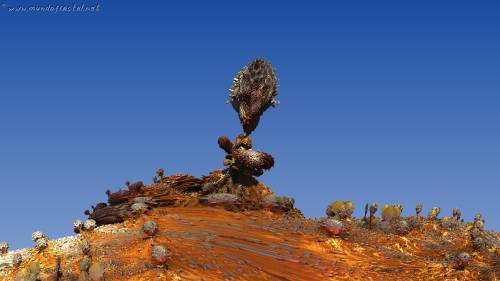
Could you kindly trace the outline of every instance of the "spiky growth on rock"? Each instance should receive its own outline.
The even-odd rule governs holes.
[[[436,220],[439,215],[441,210],[440,207],[433,207],[429,213],[428,214],[428,219],[431,220]]]
[[[476,214],[474,218],[474,222],[473,223],[474,227],[482,231],[484,230],[484,219],[482,219],[482,215],[480,214]]]
[[[419,217],[420,217],[420,215],[423,210],[423,204],[417,204],[416,207],[416,216]]]
[[[369,213],[370,213],[368,221],[369,228],[372,229],[373,225],[373,221],[375,217],[375,213],[376,213],[378,209],[378,205],[374,202],[373,201],[369,208]]]
[[[43,238],[47,238],[47,236],[40,231],[35,231],[32,235],[32,241],[36,242],[38,240]]]
[[[385,221],[390,221],[395,220],[400,218],[402,213],[402,206],[400,205],[392,205],[390,206],[386,204],[386,205],[383,206],[381,210],[382,214],[382,219]]]
[[[257,59],[246,66],[239,72],[233,80],[233,84],[230,90],[230,94],[229,101],[232,105],[234,109],[238,114],[245,133],[249,135],[253,132],[258,125],[261,116],[271,105],[273,107],[279,103],[275,98],[277,94],[278,81],[274,70],[270,63],[261,59]]]
[[[332,203],[327,207],[326,212],[327,216],[332,217],[336,217],[342,220],[344,220],[351,217],[352,213],[353,213],[355,208],[354,204],[350,201],[336,201]]]
[[[225,136],[219,138],[218,143],[219,147],[224,150],[227,154],[224,161],[224,165],[229,166],[229,171],[235,180],[244,182],[249,180],[253,176],[257,177],[263,174],[265,170],[271,169],[274,165],[274,158],[265,152],[252,150],[252,141],[249,136],[239,135],[234,144]]]
[[[149,237],[153,237],[157,232],[158,230],[158,226],[155,222],[151,221],[145,221],[143,225],[141,231]]]
[[[165,171],[164,169],[160,167],[160,168],[157,169],[156,174],[156,175],[160,180],[163,179]]]
[[[96,221],[92,219],[87,219],[84,224],[83,229],[87,231],[91,231],[95,229],[97,225]]]
[[[325,231],[331,236],[336,236],[344,234],[348,231],[346,225],[341,221],[333,218],[329,218],[324,221],[320,223],[320,228]]]
[[[8,252],[9,248],[9,244],[6,242],[0,242],[0,255],[6,254]]]
[[[236,149],[232,154],[236,162],[239,167],[237,168],[242,168],[246,171],[248,171],[254,176],[258,176],[262,175],[264,170],[270,170],[274,165],[274,160],[272,156],[264,152],[260,151],[247,150],[241,149]]]
[[[470,264],[471,258],[470,254],[466,253],[467,252],[463,252],[459,254],[458,254],[455,261],[455,268],[459,270],[464,270]]]
[[[90,252],[90,241],[86,239],[85,239],[81,241],[81,246],[80,244],[82,252],[84,255],[88,255]]]
[[[49,241],[47,236],[40,231],[35,231],[32,235],[32,239],[35,243],[35,249],[38,249],[36,250],[41,251],[48,247],[48,243]]]
[[[462,216],[461,210],[458,208],[454,208],[453,211],[452,215],[454,219],[459,220],[461,219],[461,214]]]
[[[153,264],[157,266],[161,267],[165,265],[168,259],[168,251],[166,247],[158,245],[155,245],[152,249],[151,255],[152,257]]]
[[[43,239],[39,239],[35,241],[35,249],[39,250],[40,251],[41,251],[48,247],[48,239],[46,238],[41,238]]]
[[[73,229],[75,233],[79,233],[83,230],[84,226],[84,223],[79,219],[78,219],[74,221],[73,225]]]
[[[275,207],[280,210],[283,211],[289,211],[293,209],[294,208],[295,200],[295,199],[290,197],[284,196],[277,196],[276,199]]]
[[[16,267],[20,266],[23,261],[23,256],[19,253],[15,253],[12,258],[12,263],[14,267]]]

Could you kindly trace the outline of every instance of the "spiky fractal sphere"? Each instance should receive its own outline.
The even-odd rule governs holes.
[[[252,150],[253,145],[250,137],[242,134],[236,138],[235,144],[225,136],[219,138],[218,141],[219,147],[224,150],[227,154],[223,163],[227,166],[230,166],[231,171],[244,176],[255,176],[257,177],[263,174],[265,170],[271,169],[274,165],[274,158],[265,152]]]
[[[239,149],[233,151],[232,155],[239,166],[250,171],[255,176],[259,176],[263,174],[263,170],[267,170],[271,169],[274,165],[274,160],[272,156],[264,152],[258,151]]]
[[[239,116],[244,132],[248,135],[254,131],[258,124],[261,116],[270,106],[274,106],[279,103],[275,98],[277,94],[278,81],[274,70],[270,63],[261,59],[257,59],[246,66],[237,74],[233,81],[233,85],[230,89],[230,96],[229,101]]]

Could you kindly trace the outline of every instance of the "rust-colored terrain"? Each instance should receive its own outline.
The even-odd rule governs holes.
[[[15,253],[4,254],[1,280],[30,280],[29,267],[36,271],[38,280],[293,280],[496,280],[500,275],[500,259],[498,249],[498,234],[480,230],[485,241],[491,241],[482,248],[474,247],[470,234],[475,228],[475,224],[458,221],[454,224],[447,224],[451,218],[431,220],[422,217],[400,218],[401,221],[420,221],[403,235],[393,233],[381,219],[375,217],[371,230],[366,220],[350,218],[336,218],[306,219],[296,208],[279,206],[276,202],[257,204],[267,196],[274,196],[271,191],[262,184],[252,187],[253,202],[247,197],[248,202],[210,199],[203,195],[203,186],[216,181],[221,172],[217,171],[201,180],[187,175],[163,177],[160,181],[149,186],[143,186],[133,192],[121,191],[122,200],[114,201],[118,194],[109,194],[109,202],[88,213],[101,225],[94,229],[80,229],[77,236],[49,242],[47,248],[23,250],[21,264],[14,266],[6,257],[12,258]],[[165,246],[168,251],[166,262],[158,264],[152,256],[152,250],[155,245]],[[152,236],[143,232],[142,227],[147,220],[157,223],[158,229]],[[342,223],[343,230],[338,233],[326,226],[329,220]],[[130,211],[136,201],[146,202],[147,209]],[[458,255],[464,252],[471,256],[462,268]],[[81,269],[85,255],[89,258],[90,270]],[[83,240],[89,241],[90,250],[86,253],[81,249]],[[109,224],[113,213],[120,214],[113,218],[122,222]],[[60,266],[56,269],[56,261],[59,256]]]
[[[232,280],[314,281],[319,280],[493,280],[500,278],[500,237],[497,233],[484,230],[484,219],[478,214],[471,223],[463,222],[459,209],[454,209],[451,217],[440,217],[440,208],[432,208],[426,216],[421,215],[424,206],[416,206],[414,217],[401,217],[403,206],[398,205],[378,207],[376,202],[365,206],[365,216],[361,219],[352,218],[354,205],[347,201],[336,201],[325,207],[327,218],[307,219],[294,206],[294,199],[275,195],[271,189],[256,179],[275,164],[274,157],[263,151],[254,150],[250,135],[256,128],[264,111],[277,105],[277,80],[275,72],[269,62],[260,59],[252,62],[237,74],[234,79],[229,100],[238,115],[245,134],[238,135],[234,142],[225,136],[218,138],[218,145],[225,153],[224,170],[217,170],[201,178],[185,174],[166,176],[160,167],[150,185],[126,182],[126,189],[106,192],[108,202],[100,202],[84,213],[89,217],[85,222],[78,220],[73,225],[75,236],[50,241],[41,231],[33,233],[34,248],[8,252],[8,243],[0,243],[0,280],[30,281],[45,280],[57,281],[185,280],[205,281]]]

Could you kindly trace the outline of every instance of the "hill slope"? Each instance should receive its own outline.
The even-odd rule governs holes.
[[[475,224],[458,222],[452,227],[446,223],[449,219],[430,220],[418,217],[419,223],[402,236],[384,228],[384,222],[378,219],[373,229],[368,229],[365,220],[332,218],[310,219],[304,218],[299,211],[291,206],[285,208],[281,202],[256,204],[274,194],[260,182],[254,186],[236,188],[232,191],[225,188],[226,193],[213,193],[213,189],[207,191],[207,184],[216,182],[220,172],[199,180],[187,175],[168,176],[157,183],[120,193],[109,193],[108,203],[95,206],[89,214],[100,226],[82,230],[75,236],[48,242],[48,247],[16,251],[0,256],[0,280],[101,280],[329,280],[497,280],[500,276],[500,261],[498,249],[498,234],[480,230],[486,246],[477,249],[470,238]],[[167,248],[166,261],[152,257],[155,245]],[[147,220],[157,224],[157,231],[151,236],[141,229]],[[344,229],[338,233],[325,226],[329,220],[342,223]],[[12,259],[21,252],[22,262],[13,266]],[[465,261],[457,257],[466,252],[471,257]],[[82,241],[89,242],[89,250],[82,248]],[[108,225],[109,220],[118,221]]]

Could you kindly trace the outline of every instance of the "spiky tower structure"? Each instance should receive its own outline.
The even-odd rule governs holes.
[[[239,72],[237,74],[233,81],[233,85],[230,89],[230,94],[229,101],[238,115],[244,131],[246,135],[250,135],[257,127],[261,116],[270,106],[275,106],[279,103],[275,98],[277,94],[278,81],[274,70],[270,63],[262,59],[258,59],[253,61]]]
[[[274,160],[272,156],[264,152],[252,150],[253,144],[249,135],[255,130],[259,123],[261,115],[271,106],[276,106],[278,102],[275,98],[277,95],[277,80],[275,72],[270,63],[262,59],[258,59],[253,61],[236,74],[230,92],[229,101],[238,115],[243,128],[244,134],[240,134],[236,139],[234,144],[228,137],[220,137],[218,140],[219,147],[225,151],[226,155],[223,165],[228,166],[226,173],[232,177],[233,183],[244,185],[250,185],[258,182],[252,177],[257,177],[263,174],[264,170],[268,170],[274,166]]]

